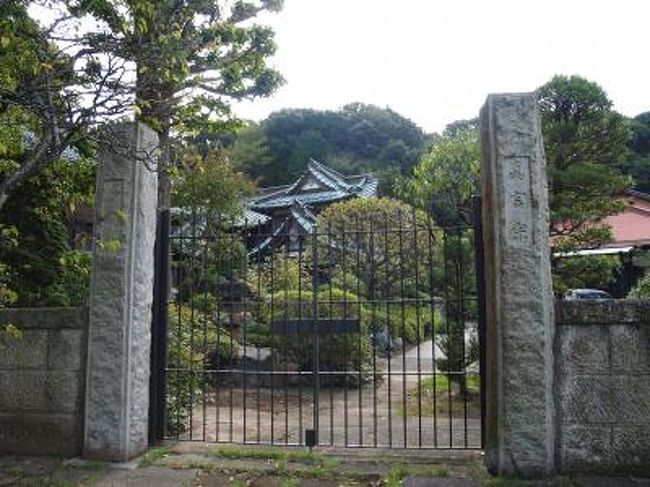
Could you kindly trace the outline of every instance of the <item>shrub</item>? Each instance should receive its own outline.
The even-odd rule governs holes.
[[[370,309],[371,321],[371,329],[374,331],[380,331],[389,327],[393,338],[401,337],[405,344],[413,344],[423,340],[431,335],[431,331],[435,325],[437,333],[444,328],[443,319],[439,312],[432,310],[430,305],[426,304],[419,304],[421,305],[392,303],[386,311],[386,304],[381,305],[374,313]]]
[[[231,333],[214,320],[214,314],[205,309],[195,308],[185,305],[170,304],[169,311],[167,394],[167,433],[174,436],[187,430],[189,418],[189,411],[195,400],[203,394],[213,390],[216,384],[216,374],[210,374],[210,379],[203,371],[207,368],[216,368],[233,362],[238,357],[239,343],[233,338]]]
[[[45,303],[50,306],[76,306],[86,304],[88,301],[90,286],[91,265],[92,261],[91,256],[88,252],[72,250],[64,253],[59,259],[60,271],[56,284],[49,287],[45,290],[46,299]]]
[[[608,255],[589,255],[587,256],[579,256],[565,257],[554,259],[552,272],[554,291],[557,296],[562,296],[569,290],[575,288],[589,288],[604,289],[615,280],[621,269],[622,263],[618,256]]]
[[[371,369],[371,346],[369,332],[369,323],[370,315],[365,302],[355,295],[337,288],[318,290],[316,297],[318,304],[318,319],[358,319],[360,323],[359,333],[320,333],[319,338],[320,370],[334,372],[348,371],[352,372],[361,371],[362,381],[368,380]],[[307,320],[313,318],[313,291],[304,291],[289,290],[268,295],[260,309],[260,320],[269,328],[273,322],[302,319]],[[311,328],[305,328],[304,333],[290,334],[271,334],[271,343],[277,354],[279,360],[285,363],[293,363],[302,371],[312,371],[314,366],[314,338]],[[335,375],[324,377],[327,383],[342,385],[353,385],[359,381],[357,373],[343,376]]]
[[[635,299],[650,299],[650,272],[648,272],[635,286],[628,295],[628,298]]]

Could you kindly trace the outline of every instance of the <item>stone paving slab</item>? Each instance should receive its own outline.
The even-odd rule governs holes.
[[[428,465],[422,452],[410,457],[413,452],[379,451],[347,452],[340,449],[317,453],[323,458],[334,459],[338,462],[326,475],[313,477],[313,465],[295,460],[288,460],[281,466],[277,460],[247,458],[245,452],[253,450],[249,447],[242,448],[242,458],[229,459],[218,456],[213,445],[187,445],[183,444],[157,449],[164,453],[151,462],[146,456],[124,464],[112,464],[74,459],[65,459],[50,457],[24,457],[8,456],[0,457],[0,486],[115,487],[130,486],[157,487],[232,487],[244,485],[248,487],[281,487],[292,478],[296,487],[338,487],[342,485],[353,485],[361,487],[375,487],[385,485],[385,480],[396,466],[417,471],[404,477],[403,487],[598,487],[650,487],[650,479],[589,477],[543,481],[527,481],[491,478],[482,466],[481,457],[475,453],[457,452],[447,457],[433,452]],[[441,476],[428,476],[419,472],[429,468]],[[285,449],[296,453],[303,449]]]

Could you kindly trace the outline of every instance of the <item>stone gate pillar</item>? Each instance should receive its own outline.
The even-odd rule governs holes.
[[[157,136],[152,130],[140,123],[123,123],[111,127],[106,133],[105,142],[100,149],[95,208],[94,244],[89,316],[88,359],[85,408],[84,457],[114,461],[126,461],[143,451],[147,446],[151,314],[153,290],[154,254],[157,196],[157,174],[152,159],[157,143]]]
[[[552,395],[553,359],[552,353],[554,304],[550,269],[549,218],[546,170],[539,115],[534,94],[500,94],[488,96],[480,116],[483,152],[482,173],[482,214],[484,234],[487,319],[486,379],[487,397],[485,452],[487,468],[493,473],[532,476],[545,475],[554,471],[554,411]]]

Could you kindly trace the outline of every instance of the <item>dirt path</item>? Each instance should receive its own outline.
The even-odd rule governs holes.
[[[360,388],[321,387],[319,391],[319,440],[321,445],[409,448],[480,448],[480,417],[475,404],[450,408],[433,400],[417,399],[418,382],[432,376],[433,366],[431,341],[401,353],[394,354],[389,358],[377,358],[377,369],[382,371],[375,382],[371,380]],[[179,439],[241,443],[286,444],[304,444],[304,430],[314,426],[314,391],[312,387],[281,386],[274,389],[255,387],[245,389],[240,387],[222,389],[216,394],[209,394],[196,403],[191,415],[191,429]],[[434,356],[439,357],[443,354],[437,349]]]

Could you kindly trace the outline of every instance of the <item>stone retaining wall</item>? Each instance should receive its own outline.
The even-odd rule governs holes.
[[[0,454],[18,454],[72,456],[80,454],[83,440],[83,425],[88,314],[87,308],[42,308],[38,309],[0,309],[0,324],[12,323],[24,332],[21,338],[8,340],[6,344],[0,344]]]
[[[648,474],[650,470],[650,301],[617,300],[604,302],[558,302],[556,313],[555,358],[555,390],[557,421],[557,465],[563,473],[580,472],[599,473]]]

